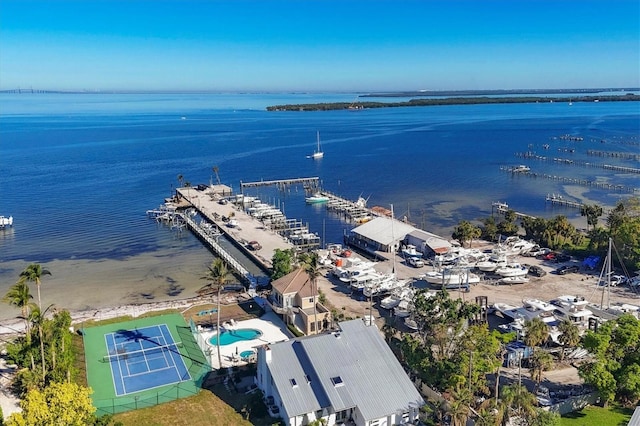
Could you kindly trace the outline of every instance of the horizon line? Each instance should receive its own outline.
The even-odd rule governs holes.
[[[23,88],[18,87],[13,89],[0,89],[0,93],[31,94],[324,94],[328,93],[337,94],[348,94],[371,95],[375,94],[384,95],[394,94],[429,95],[458,94],[482,94],[551,93],[582,93],[612,91],[640,91],[640,87],[594,87],[572,88],[550,88],[488,89],[452,89],[430,90],[421,89],[409,90],[377,90],[373,91],[353,90],[222,90],[200,89],[154,89],[150,90],[140,89],[87,90],[66,90]]]

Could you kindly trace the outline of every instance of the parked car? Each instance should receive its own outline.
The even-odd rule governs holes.
[[[534,248],[524,254],[524,256],[530,257],[534,257],[539,258],[537,257],[542,257],[551,252],[551,249],[547,248],[534,247]]]
[[[261,249],[263,247],[256,241],[249,241],[251,242],[247,243],[247,248],[251,249],[249,250],[257,251]]]
[[[613,286],[624,285],[628,280],[627,276],[621,275],[612,275],[609,282],[609,285]]]
[[[555,271],[557,275],[564,275],[570,273],[574,273],[579,272],[580,268],[578,265],[564,265],[566,266],[562,266]]]
[[[416,268],[420,268],[424,266],[424,261],[421,259],[417,257],[409,257],[405,260],[407,264]]]
[[[528,267],[528,274],[538,277],[542,277],[546,275],[546,271],[539,266],[535,265],[531,265],[529,266]]]
[[[554,259],[554,261],[557,263],[562,263],[567,262],[571,260],[571,256],[561,253],[557,253]]]
[[[550,252],[544,255],[543,254],[543,259],[546,260],[554,260],[557,255],[558,254],[554,252]]]

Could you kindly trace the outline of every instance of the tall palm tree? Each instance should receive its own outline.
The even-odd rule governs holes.
[[[539,351],[534,353],[529,362],[530,365],[531,377],[536,383],[536,389],[538,388],[542,379],[544,371],[548,371],[553,365],[553,357],[548,352],[544,351]]]
[[[525,322],[525,334],[524,341],[526,345],[532,347],[534,351],[536,347],[544,343],[547,339],[549,334],[549,330],[547,325],[540,318],[536,317],[531,320]]]
[[[36,284],[38,300],[38,308],[42,310],[40,289],[41,283],[41,277],[44,275],[52,275],[50,271],[43,269],[40,264],[35,263],[31,264],[21,272],[19,282],[25,283],[26,282],[32,282]]]
[[[514,383],[514,384],[503,387],[501,392],[502,398],[501,396],[500,412],[502,420],[502,424],[507,424],[512,411],[516,416],[520,416],[528,419],[535,415],[537,403],[536,395],[529,393],[525,386]]]
[[[577,326],[568,319],[564,319],[563,321],[558,324],[558,331],[561,333],[558,338],[559,343],[562,345],[562,349],[560,359],[561,363],[564,359],[565,347],[567,346],[571,348],[575,347],[580,341],[580,332]]]
[[[31,337],[30,332],[29,314],[34,305],[31,301],[33,298],[27,283],[19,281],[11,287],[2,300],[12,306],[19,308],[21,311],[21,317],[25,322],[25,335],[27,344],[30,344]]]
[[[318,334],[319,326],[318,328],[317,313],[317,279],[321,274],[318,265],[318,255],[315,253],[302,255],[301,258],[303,267],[307,274],[311,283],[312,287],[313,304],[314,314],[314,328],[315,334]]]
[[[208,273],[202,278],[211,281],[217,292],[217,322],[216,324],[217,336],[216,340],[219,365],[221,369],[222,367],[220,348],[220,339],[221,335],[220,330],[220,307],[221,293],[225,283],[229,281],[230,276],[227,265],[221,258],[216,258],[208,268]]]
[[[45,315],[53,305],[49,305],[43,312],[39,307],[35,307],[31,312],[29,318],[32,323],[33,327],[38,330],[39,342],[40,350],[41,354],[42,374],[42,381],[43,385],[45,384],[46,374],[46,369],[44,347],[44,342],[45,338],[44,334],[44,330],[46,318]]]

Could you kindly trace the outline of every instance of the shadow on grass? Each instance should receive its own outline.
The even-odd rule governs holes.
[[[225,384],[220,375],[215,372],[211,372],[209,377],[203,384],[203,389],[207,390],[211,392],[231,407],[246,420],[257,426],[285,425],[278,419],[270,417],[268,413],[267,407],[263,400],[262,392],[258,389],[249,392],[246,385],[247,381],[246,379],[249,372],[235,371],[235,377],[242,379],[238,385],[229,381]]]
[[[576,411],[563,415],[563,417],[570,419],[578,419],[586,417],[586,414],[582,412],[582,410],[578,411]]]

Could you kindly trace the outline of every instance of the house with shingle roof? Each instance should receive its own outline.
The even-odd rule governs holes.
[[[302,268],[298,268],[290,273],[272,282],[272,290],[269,301],[274,312],[283,315],[285,323],[293,325],[306,335],[319,333],[328,328],[330,324],[330,311],[318,301],[318,293],[316,285],[310,278],[307,272]]]
[[[412,423],[417,420],[420,408],[426,403],[385,341],[375,324],[367,325],[360,318],[355,320],[340,322],[338,330],[334,332],[265,345],[257,349],[257,385],[263,392],[272,412],[277,412],[288,426],[301,425],[320,419],[325,419],[327,425],[348,424],[359,426],[387,426]]]

